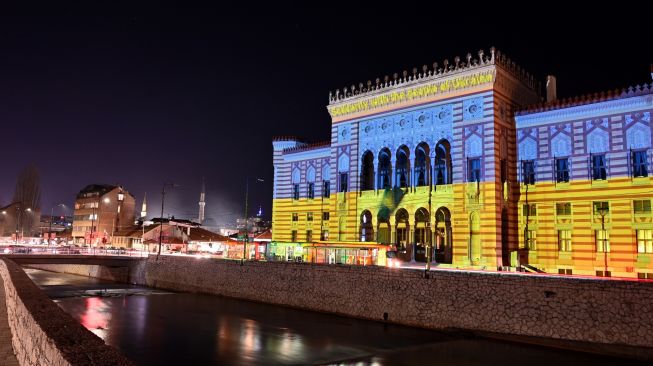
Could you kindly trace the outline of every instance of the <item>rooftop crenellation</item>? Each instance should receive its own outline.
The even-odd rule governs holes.
[[[300,146],[283,149],[283,153],[293,152],[297,152],[307,150],[311,150],[330,146],[331,145],[331,141],[320,141],[318,142],[308,143],[304,145]]]
[[[633,87],[611,90],[604,92],[583,95],[556,100],[549,103],[540,103],[528,106],[521,110],[516,112],[516,115],[523,115],[565,108],[597,103],[611,100],[615,100],[644,95],[653,94],[653,83],[649,84],[637,85]]]
[[[394,73],[391,79],[387,74],[382,79],[376,78],[374,82],[368,80],[365,84],[361,83],[340,89],[337,89],[333,92],[329,91],[329,104],[333,104],[356,97],[361,96],[404,84],[416,83],[425,80],[432,80],[451,75],[464,72],[489,65],[499,65],[505,69],[530,88],[539,93],[540,87],[540,83],[535,80],[534,76],[527,72],[504,54],[492,47],[488,55],[482,49],[477,52],[477,58],[468,53],[463,61],[459,56],[454,57],[452,64],[447,58],[441,64],[434,62],[431,67],[423,65],[420,72],[417,67],[413,67],[410,74],[406,69],[400,74]]]

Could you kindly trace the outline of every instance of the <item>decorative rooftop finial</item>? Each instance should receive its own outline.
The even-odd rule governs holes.
[[[491,55],[490,62],[493,63],[495,62],[495,51],[496,51],[495,47],[491,47],[490,49]]]
[[[457,70],[459,68],[460,58],[459,56],[455,56],[454,60],[455,64],[455,68],[453,69]]]
[[[467,53],[466,57],[467,61],[467,65],[465,66],[470,67],[471,67],[471,60],[472,56],[471,53]]]

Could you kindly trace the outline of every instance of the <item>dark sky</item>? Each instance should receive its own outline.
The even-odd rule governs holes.
[[[250,213],[261,203],[267,216],[271,208],[272,167],[271,140],[276,135],[296,135],[311,141],[328,139],[330,120],[326,107],[329,90],[442,60],[495,46],[542,80],[548,73],[558,76],[558,95],[563,97],[650,82],[649,66],[653,59],[649,9],[610,10],[594,16],[598,9],[576,11],[551,3],[540,9],[510,9],[522,15],[517,18],[467,2],[454,3],[450,9],[438,2],[431,7],[402,3],[394,9],[377,2],[366,6],[328,2],[323,6],[281,5],[265,8],[247,4],[243,7],[188,7],[154,4],[120,7],[109,1],[104,5],[79,3],[0,16],[0,123],[3,163],[0,178],[0,204],[12,199],[17,174],[30,163],[36,164],[41,174],[43,212],[60,202],[71,205],[78,190],[91,183],[121,184],[136,196],[138,206],[147,191],[150,215],[159,213],[162,182],[173,182],[181,185],[168,194],[165,213],[179,217],[196,218],[201,179],[206,176],[208,217],[229,222],[242,215],[245,177],[262,177],[266,182],[250,186]]]

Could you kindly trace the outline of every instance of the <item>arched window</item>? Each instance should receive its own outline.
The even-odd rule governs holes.
[[[408,154],[409,156],[408,150],[406,146],[402,146],[397,150],[396,161],[396,179],[395,184],[397,187],[404,188],[408,186],[408,177],[409,167]]]
[[[395,213],[396,225],[396,245],[398,250],[404,251],[406,250],[409,238],[409,217],[408,212],[404,209],[400,209]]]
[[[360,242],[369,242],[374,241],[373,227],[372,220],[372,213],[368,210],[364,210],[361,215],[360,222],[361,231],[360,236]]]
[[[374,190],[374,158],[372,152],[366,151],[363,155],[362,159],[361,176],[361,190]]]
[[[387,189],[391,188],[391,164],[390,153],[389,149],[385,148],[380,151],[378,161],[379,159],[378,174],[378,183],[377,185],[379,189]]]
[[[449,209],[443,206],[437,209],[435,216],[435,250],[436,262],[441,263],[452,263],[452,239],[451,216]]]
[[[429,169],[430,165],[429,158],[429,148],[427,144],[423,142],[418,145],[415,152],[415,180],[416,186],[424,186],[429,185]]]
[[[436,185],[451,184],[452,182],[451,165],[452,167],[451,159],[450,144],[445,138],[444,140],[440,140],[436,146],[435,153],[435,163],[434,180]]]
[[[315,168],[311,165],[309,165],[306,175],[307,185],[307,196],[310,200],[314,198],[315,188],[315,183],[316,175]]]

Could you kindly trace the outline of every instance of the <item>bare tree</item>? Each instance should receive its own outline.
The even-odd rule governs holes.
[[[31,235],[38,228],[40,212],[40,177],[36,166],[32,164],[23,170],[18,177],[15,190],[13,202],[19,204],[17,216],[17,229],[27,235]]]

